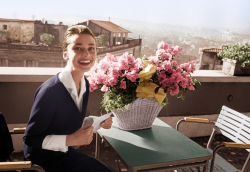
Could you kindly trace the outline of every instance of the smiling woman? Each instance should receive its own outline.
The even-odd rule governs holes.
[[[92,123],[86,126],[82,126],[85,120],[89,120],[85,116],[88,102],[89,92],[89,84],[87,79],[85,78],[84,73],[89,71],[95,63],[96,57],[96,41],[91,31],[86,26],[80,25],[76,25],[68,28],[65,34],[63,45],[63,58],[67,61],[67,65],[60,74],[59,73],[43,83],[38,89],[35,94],[32,108],[24,137],[24,152],[26,159],[31,161],[36,164],[40,165],[47,172],[66,172],[73,171],[77,172],[92,171],[113,172],[113,170],[98,160],[82,152],[76,150],[71,146],[88,145],[93,141],[93,128]],[[111,128],[112,122],[112,118],[110,117],[101,124],[101,127],[107,129]]]

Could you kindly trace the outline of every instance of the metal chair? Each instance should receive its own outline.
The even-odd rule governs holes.
[[[234,148],[245,149],[250,152],[250,117],[236,111],[225,106],[222,106],[222,109],[220,113],[216,122],[210,122],[209,119],[185,117],[177,122],[176,129],[178,130],[180,123],[185,122],[190,122],[209,123],[214,123],[215,125],[213,129],[212,133],[207,144],[207,150],[213,153],[213,159],[208,163],[210,163],[208,171],[213,172],[213,171],[218,172],[240,172],[236,168],[229,163],[216,153],[221,149],[226,148]],[[214,150],[211,149],[211,145],[213,140],[216,133],[221,134],[235,142],[224,142],[220,145],[216,146]],[[243,167],[242,172],[250,172],[250,153],[249,154],[245,162]],[[176,170],[179,172],[186,172],[190,169],[184,169],[182,170]]]
[[[15,162],[0,162],[0,171],[4,171],[27,170],[34,170],[40,172],[45,172],[42,167],[39,166],[34,164],[33,165],[31,161],[19,161]],[[25,131],[26,127],[22,128],[14,128],[13,131],[5,132],[8,138],[10,136],[11,138],[11,134],[23,134]],[[7,126],[6,122],[2,113],[0,111],[0,118],[1,122],[0,124],[6,125]],[[9,146],[13,147],[12,139],[9,140],[11,140],[9,144],[12,144]],[[10,161],[11,159],[9,156],[8,160]],[[0,141],[2,141],[1,139]],[[1,153],[0,155],[1,157]]]

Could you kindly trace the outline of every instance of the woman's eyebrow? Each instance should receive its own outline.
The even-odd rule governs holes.
[[[74,45],[82,45],[82,43],[77,43]],[[90,43],[89,45],[96,45],[94,43]]]
[[[74,45],[83,45],[81,43],[77,43]]]

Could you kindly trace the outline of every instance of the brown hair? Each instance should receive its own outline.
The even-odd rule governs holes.
[[[93,37],[95,41],[96,44],[96,40],[94,35],[91,30],[87,27],[83,25],[72,25],[74,26],[70,26],[66,31],[64,35],[64,39],[62,45],[63,52],[66,52],[67,51],[67,47],[69,44],[69,37],[70,37],[76,34],[87,34]]]

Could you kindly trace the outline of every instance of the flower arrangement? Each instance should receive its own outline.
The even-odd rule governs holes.
[[[218,52],[218,56],[223,58],[226,59],[236,60],[236,62],[241,63],[241,66],[244,67],[246,65],[250,66],[250,45],[249,43],[245,43],[247,44],[240,46],[239,44],[231,45],[232,46],[228,45],[223,46],[223,51],[219,53]]]
[[[195,90],[195,84],[201,84],[196,79],[192,78],[190,74],[195,70],[195,62],[193,61],[179,65],[176,60],[177,57],[182,48],[178,46],[170,46],[166,43],[162,41],[158,45],[156,52],[151,57],[142,56],[139,58],[135,59],[132,54],[124,53],[122,56],[116,57],[110,54],[108,54],[89,71],[88,79],[90,86],[90,91],[92,92],[99,89],[103,92],[105,92],[101,103],[103,108],[108,112],[115,109],[119,110],[124,106],[128,109],[129,104],[134,101],[137,97],[146,98],[155,98],[159,105],[163,106],[167,106],[168,102],[167,96],[167,92],[169,92],[171,96],[176,96],[182,98],[184,96],[177,96],[180,90],[184,91]]]

